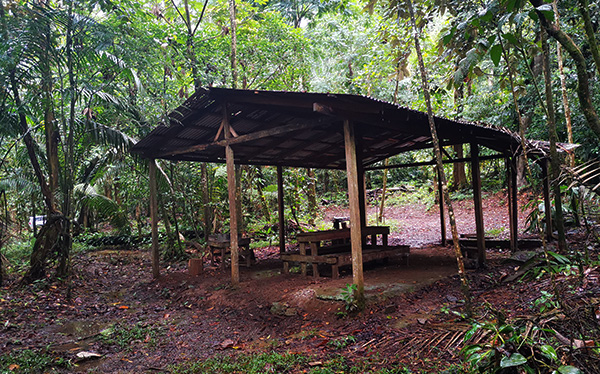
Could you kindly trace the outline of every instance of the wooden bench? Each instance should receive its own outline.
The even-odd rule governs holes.
[[[352,254],[347,251],[339,252],[326,253],[319,255],[312,255],[302,254],[298,252],[292,253],[281,254],[281,258],[283,262],[283,273],[289,273],[290,263],[300,263],[305,269],[307,264],[311,264],[313,269],[313,277],[319,277],[318,265],[331,265],[333,279],[339,279],[339,267],[352,264]],[[400,256],[406,258],[407,266],[410,250],[409,246],[375,246],[362,251],[363,264],[364,263],[376,260],[387,259]]]
[[[216,234],[214,235],[210,235],[207,242],[208,247],[211,258],[211,264],[214,265],[216,257],[220,257],[220,267],[224,269],[226,258],[230,256],[230,238],[229,234]],[[256,261],[254,253],[250,246],[251,239],[247,238],[239,237],[238,240],[239,255],[242,260],[245,260],[239,264],[249,267]]]
[[[296,236],[299,246],[299,254],[304,255],[319,256],[324,248],[332,248],[338,245],[342,246],[349,245],[350,233],[350,228],[346,228],[300,233]],[[367,226],[362,228],[364,247],[374,247],[378,245],[378,236],[381,236],[381,246],[385,248],[388,246],[389,227],[385,226]],[[307,262],[301,262],[301,270],[303,275],[306,275],[306,270]],[[312,263],[313,270],[313,274],[318,274],[317,263]],[[322,245],[326,242],[331,242],[332,245],[326,246]]]

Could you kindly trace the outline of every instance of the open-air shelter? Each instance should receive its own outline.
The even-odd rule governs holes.
[[[344,94],[244,90],[221,88],[201,88],[169,115],[170,123],[159,126],[134,146],[131,151],[150,161],[150,166],[153,272],[158,277],[158,237],[157,232],[156,159],[220,163],[226,163],[229,194],[232,283],[239,282],[237,211],[235,201],[236,182],[234,169],[236,164],[276,166],[278,174],[280,247],[283,252],[285,246],[282,167],[318,168],[346,170],[348,186],[353,280],[360,290],[363,286],[362,261],[363,231],[366,225],[365,171],[383,168],[380,161],[403,152],[433,147],[427,114],[364,96]],[[515,158],[521,151],[521,139],[512,132],[493,127],[436,117],[435,122],[441,146],[470,144],[470,157],[456,159],[445,153],[444,163],[471,162],[479,266],[485,264],[485,242],[481,196],[480,161],[484,159],[505,159],[509,178],[509,213],[511,249],[517,246],[517,211]],[[443,202],[440,197],[442,241],[446,241]],[[384,166],[390,168],[429,165],[435,165],[434,161],[409,164]],[[481,146],[494,151],[492,155],[480,156]]]

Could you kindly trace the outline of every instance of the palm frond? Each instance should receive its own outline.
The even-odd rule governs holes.
[[[130,228],[128,217],[126,213],[116,201],[112,200],[105,196],[97,193],[94,187],[86,184],[80,184],[75,186],[75,190],[80,194],[84,194],[79,201],[81,207],[85,207],[90,211],[94,212],[100,218],[109,221],[111,225],[121,232],[129,232]]]
[[[600,195],[600,160],[590,160],[590,161],[572,168],[566,168],[565,170],[571,182],[568,188],[583,186],[595,193]]]
[[[117,129],[104,125],[93,120],[82,121],[86,131],[88,132],[96,143],[109,146],[121,151],[126,151],[136,143],[136,140],[123,132]]]

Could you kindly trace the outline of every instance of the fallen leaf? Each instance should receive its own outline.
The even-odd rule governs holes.
[[[227,339],[220,343],[220,346],[225,349],[225,348],[229,348],[234,346],[235,342],[234,341],[230,339]]]
[[[8,367],[9,370],[12,371],[17,370],[21,367],[19,365],[15,364],[10,364]]]
[[[117,308],[119,309],[129,309],[129,307],[124,305],[122,305]]]
[[[87,351],[83,351],[76,354],[77,357],[83,359],[97,358],[102,357],[102,355],[94,352]]]
[[[315,361],[313,362],[309,362],[308,364],[310,367],[321,366],[323,365],[322,361]]]

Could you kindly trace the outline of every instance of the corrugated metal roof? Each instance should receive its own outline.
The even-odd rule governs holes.
[[[359,95],[273,91],[238,90],[222,88],[210,88],[199,90],[169,115],[171,125],[158,127],[133,147],[131,151],[145,158],[217,162],[224,162],[224,144],[214,144],[222,121],[223,105],[227,105],[231,126],[240,139],[255,133],[262,135],[232,145],[236,163],[322,168],[345,169],[345,156],[343,130],[344,118],[353,122],[363,165],[366,166],[402,152],[432,147],[427,114],[379,100]],[[458,144],[474,142],[507,155],[511,155],[520,149],[520,139],[509,131],[476,124],[435,117],[438,134],[443,144]],[[224,137],[221,133],[217,141]]]

